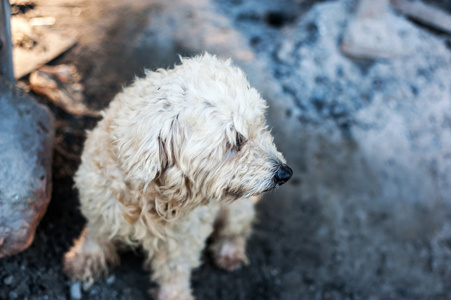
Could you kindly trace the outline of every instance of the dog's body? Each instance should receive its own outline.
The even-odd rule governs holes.
[[[96,128],[88,134],[82,157],[82,163],[74,178],[79,191],[82,211],[88,222],[81,236],[65,257],[65,271],[71,278],[87,280],[106,270],[107,264],[119,262],[116,250],[119,244],[142,246],[147,256],[146,265],[153,270],[153,279],[160,283],[157,299],[192,299],[190,288],[190,270],[200,265],[200,255],[206,240],[213,233],[214,238],[210,248],[218,265],[230,271],[247,262],[245,246],[254,216],[254,204],[262,193],[286,182],[293,174],[275,147],[265,125],[264,113],[266,105],[255,89],[251,88],[241,70],[207,54],[184,61],[173,70],[161,70],[150,72],[115,97]]]

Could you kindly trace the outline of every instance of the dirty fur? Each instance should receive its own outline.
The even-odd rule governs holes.
[[[227,270],[233,270],[248,262],[245,252],[246,241],[251,232],[251,224],[254,218],[254,205],[262,193],[278,186],[273,179],[279,166],[285,164],[284,158],[277,150],[265,123],[266,104],[257,91],[249,85],[244,73],[229,61],[222,61],[208,54],[181,60],[181,64],[170,70],[147,71],[145,77],[138,79],[114,98],[96,128],[88,133],[82,156],[82,162],[75,176],[75,182],[79,192],[82,212],[88,222],[80,237],[65,255],[64,270],[69,277],[79,280],[91,280],[107,270],[107,265],[118,263],[117,247],[121,244],[143,248],[147,257],[145,264],[152,272],[152,278],[161,286],[156,293],[156,299],[193,299],[190,286],[190,270],[200,265],[200,256],[207,238],[212,234],[213,240],[210,249],[217,265]]]

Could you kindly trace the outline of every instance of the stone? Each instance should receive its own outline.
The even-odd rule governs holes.
[[[111,275],[106,279],[106,283],[109,285],[113,284],[116,278],[115,279],[115,275]]]
[[[76,281],[72,283],[70,289],[70,296],[72,300],[77,300],[82,299],[81,285],[79,281]]]
[[[34,99],[6,81],[0,79],[0,135],[0,258],[6,256],[15,254],[27,248],[33,241],[36,227],[46,211],[47,206],[50,200],[52,183],[51,174],[52,151],[54,134],[54,122],[53,117],[47,108],[36,103]]]
[[[12,284],[14,280],[14,276],[12,275],[10,275],[8,276],[3,279],[3,283],[6,285],[10,285]]]

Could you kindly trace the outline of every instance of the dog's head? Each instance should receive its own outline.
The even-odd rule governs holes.
[[[113,139],[121,165],[128,180],[150,188],[153,192],[154,197],[165,205],[159,208],[159,213],[169,217],[184,207],[193,207],[211,201],[230,201],[242,197],[257,195],[276,188],[291,178],[292,171],[286,164],[282,154],[278,152],[265,123],[265,115],[266,104],[257,91],[249,85],[245,75],[239,68],[233,66],[230,61],[222,61],[210,55],[205,55],[182,60],[182,64],[171,70],[161,70],[147,73],[145,78],[138,80],[118,96],[117,114],[114,118]]]

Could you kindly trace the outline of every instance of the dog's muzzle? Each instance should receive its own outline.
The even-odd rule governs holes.
[[[277,169],[275,174],[274,177],[274,181],[277,186],[279,186],[287,182],[292,176],[293,172],[291,168],[287,165],[285,164],[281,164]]]

